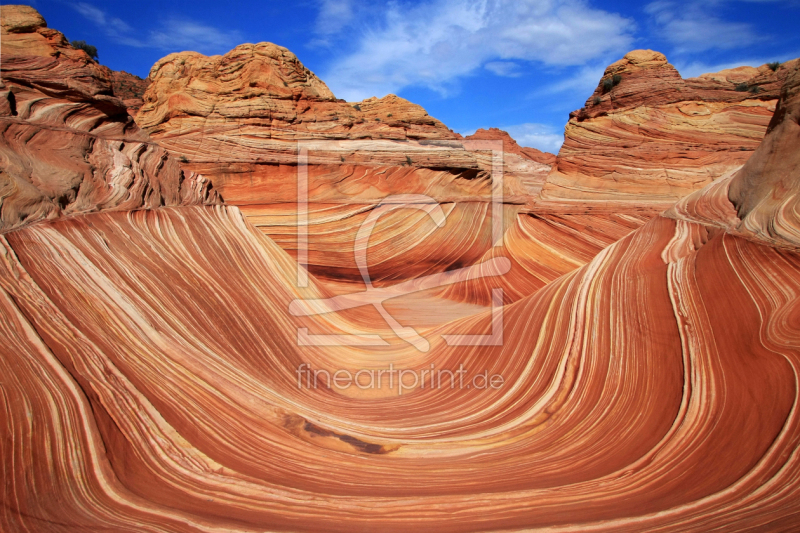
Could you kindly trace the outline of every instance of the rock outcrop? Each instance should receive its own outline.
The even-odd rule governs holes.
[[[352,255],[360,222],[387,196],[403,194],[425,195],[439,203],[475,235],[453,250],[429,240],[430,258],[413,268],[397,268],[406,263],[398,249],[387,244],[393,239],[422,240],[436,228],[425,214],[416,226],[406,224],[408,211],[390,213],[377,229],[391,251],[383,263],[387,278],[412,277],[470,263],[491,248],[492,200],[499,191],[506,219],[511,220],[539,191],[550,169],[548,157],[534,150],[520,148],[508,135],[462,139],[420,107],[394,95],[348,103],[339,99],[287,49],[270,43],[240,45],[223,56],[208,57],[190,52],[169,55],[154,65],[137,121],[159,145],[180,158],[183,170],[207,177],[228,205],[240,206],[251,222],[295,254],[296,215],[292,210],[297,204],[299,149],[305,151],[311,226],[309,268],[315,274],[329,279],[362,281]],[[444,230],[436,234],[442,243],[450,238]],[[330,242],[337,242],[342,253],[330,250]],[[502,169],[502,188],[494,187]],[[385,226],[402,233],[381,233]],[[495,162],[492,150],[498,153],[508,150]],[[385,278],[376,271],[376,282]],[[456,235],[462,230],[450,224]]]
[[[557,162],[542,192],[542,200],[575,200],[591,205],[620,202],[639,205],[650,201],[656,210],[662,209],[689,193],[738,168],[749,158],[762,139],[774,110],[782,83],[794,62],[786,63],[774,71],[766,65],[757,69],[749,67],[729,70],[684,80],[662,54],[648,50],[636,50],[607,68],[597,88],[581,110],[572,113],[565,129],[565,141],[559,153]]]
[[[139,109],[143,104],[143,97],[149,84],[149,80],[140,78],[137,76],[124,71],[111,71],[110,68],[107,74],[111,81],[114,95],[123,100],[123,103],[126,107],[130,115],[135,116]]]
[[[352,531],[793,531],[800,528],[800,226],[797,171],[800,161],[800,70],[789,65],[766,137],[742,169],[682,198],[666,214],[525,212],[523,205],[504,202],[502,217],[508,224],[501,243],[492,234],[496,217],[485,198],[494,178],[476,171],[379,164],[375,138],[348,163],[336,165],[329,148],[309,165],[310,202],[310,251],[320,275],[302,268],[292,255],[291,235],[299,223],[286,190],[298,169],[259,161],[262,137],[248,160],[240,155],[249,141],[211,111],[206,118],[224,130],[216,146],[175,125],[183,111],[160,123],[159,144],[173,142],[231,175],[211,174],[238,205],[199,205],[217,199],[187,167],[202,164],[177,160],[132,123],[106,71],[72,49],[31,9],[3,5],[0,161],[2,165],[0,260],[0,530],[153,532]],[[248,81],[289,75],[285,89],[307,93],[310,107],[340,104],[298,63],[290,70],[265,70]],[[399,210],[378,200],[393,191],[421,191],[453,199]],[[356,245],[378,282],[367,291],[352,290],[362,265],[345,262]],[[186,83],[168,108],[201,110],[203,99]],[[272,132],[272,118],[243,116],[250,134]],[[318,135],[316,123],[307,121],[279,135]],[[381,215],[370,237],[353,237],[373,213]],[[492,157],[455,147],[480,168]]]
[[[327,86],[311,72],[288,49],[269,43],[240,45],[225,55],[208,57],[192,52],[171,54],[155,64],[150,73],[151,84],[144,98],[145,103],[137,117],[138,124],[160,140],[184,137],[198,131],[230,131],[236,127],[261,132],[263,138],[286,140],[307,139],[388,139],[397,140],[420,139],[452,140],[456,137],[439,121],[431,117],[419,106],[393,95],[352,103],[337,100]],[[201,154],[186,153],[196,157]]]
[[[3,497],[16,503],[0,512],[4,530],[34,529],[67,516],[85,530],[149,531],[250,530],[267,527],[297,531],[372,529],[425,531],[554,528],[603,531],[653,531],[795,529],[800,521],[800,417],[795,376],[799,371],[800,255],[731,234],[710,218],[701,222],[659,217],[608,247],[586,264],[503,309],[503,343],[470,347],[448,346],[440,335],[492,334],[490,311],[448,321],[456,311],[445,300],[420,298],[415,304],[444,321],[433,327],[408,321],[432,341],[428,353],[396,341],[375,312],[364,308],[311,317],[288,315],[293,298],[329,298],[332,293],[312,276],[306,289],[294,286],[295,263],[278,246],[248,225],[235,207],[182,207],[149,211],[96,213],[23,228],[0,237],[0,316],[5,438]],[[504,377],[500,388],[418,386],[408,379],[402,394],[383,377],[381,390],[297,385],[300,364],[323,373],[385,370],[388,361],[407,371],[466,368],[468,384],[484,371]],[[387,346],[306,346],[297,344],[298,327],[315,333],[381,335]],[[723,217],[736,217],[733,204],[718,204]]]
[[[153,143],[136,125],[128,114],[124,103],[113,95],[113,84],[107,69],[92,61],[84,51],[73,49],[60,32],[47,28],[39,13],[27,6],[2,6],[0,110],[0,231],[45,218],[108,209],[130,209],[199,203],[214,203],[217,199],[208,182],[199,176],[184,175],[177,160]]]
[[[778,106],[769,126],[767,135],[752,156],[739,171],[683,199],[674,207],[666,215],[684,221],[717,226],[733,234],[778,248],[800,251],[800,180],[797,173],[800,165],[800,65],[794,64],[789,68]]]
[[[517,155],[545,165],[552,166],[556,160],[556,156],[552,154],[529,147],[521,147],[507,132],[493,127],[488,129],[479,128],[474,134],[466,136],[465,139],[484,140],[499,140],[503,142],[503,149],[505,153]]]

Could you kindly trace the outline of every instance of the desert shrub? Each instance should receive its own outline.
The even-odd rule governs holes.
[[[616,74],[611,77],[604,79],[602,83],[603,92],[607,92],[620,83],[622,79],[621,75]]]
[[[751,87],[749,87],[748,91],[753,94],[757,94],[761,92],[762,92],[762,90],[759,86],[755,85]]]
[[[593,105],[597,105],[601,103],[602,99],[598,96],[595,96],[592,101]]]
[[[410,156],[407,155],[406,158],[406,163],[410,166],[412,165],[412,161],[410,157]]]
[[[386,117],[391,117],[394,115],[390,113],[386,115],[388,116]]]
[[[777,71],[781,64],[780,62],[771,62],[766,65],[773,71]]]
[[[360,105],[357,104],[353,106],[357,111],[361,111],[361,109]]]
[[[71,46],[75,49],[80,49],[85,51],[90,58],[94,60],[98,60],[99,56],[96,47],[88,44],[82,40],[74,40],[70,42]]]
[[[188,163],[188,159],[183,155],[182,154],[179,158],[179,161],[183,163]]]
[[[737,83],[735,87],[735,90],[740,92],[744,92],[748,91],[750,87],[747,83]]]

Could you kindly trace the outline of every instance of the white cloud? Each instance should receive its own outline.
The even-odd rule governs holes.
[[[597,86],[606,68],[606,63],[593,63],[579,68],[575,74],[561,79],[555,83],[547,85],[531,94],[531,96],[538,95],[544,95],[562,93],[569,93],[583,95],[587,97],[592,93]]]
[[[591,7],[582,0],[435,0],[413,7],[392,3],[374,23],[357,36],[355,51],[334,62],[323,77],[337,96],[356,101],[371,96],[382,96],[409,86],[425,86],[446,95],[458,80],[486,64],[504,60],[534,61],[553,66],[579,65],[612,52],[626,52],[632,41],[633,22],[619,15]]]
[[[323,35],[335,34],[344,28],[353,18],[354,14],[351,0],[320,0],[321,7],[315,25],[315,33]]]
[[[157,29],[150,31],[145,42],[147,46],[172,51],[183,50],[225,52],[243,42],[243,38],[238,31],[223,31],[188,19],[172,18],[161,23]]]
[[[746,23],[725,21],[709,13],[715,7],[698,3],[687,5],[661,0],[648,4],[645,8],[663,37],[674,45],[677,53],[699,52],[711,49],[730,49],[742,47],[761,39],[755,33],[750,25]]]
[[[319,0],[320,8],[315,24],[314,30],[315,38],[308,43],[310,47],[328,47],[332,46],[332,37],[341,32],[354,18],[355,14],[352,0]]]
[[[109,16],[106,12],[86,2],[78,2],[71,5],[77,12],[96,25],[114,41],[120,44],[129,46],[154,48],[171,52],[183,50],[189,50],[207,53],[223,53],[239,44],[243,41],[241,34],[237,31],[223,31],[213,27],[187,19],[179,18],[169,18],[160,21],[155,29],[137,34],[130,25],[118,18]]]
[[[499,128],[508,132],[517,142],[521,146],[533,147],[543,151],[557,154],[564,141],[563,133],[557,133],[551,126],[542,124],[530,123],[524,123],[516,125],[506,126]]]
[[[491,61],[483,65],[485,66],[483,67],[498,76],[507,77],[517,77],[521,76],[516,63],[507,61]]]
[[[73,8],[86,18],[98,25],[107,29],[109,33],[116,32],[124,33],[131,32],[132,28],[119,18],[107,16],[103,11],[85,2],[78,2],[74,4],[71,4]]]

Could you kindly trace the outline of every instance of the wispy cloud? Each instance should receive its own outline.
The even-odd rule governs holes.
[[[331,44],[330,37],[342,31],[354,19],[354,9],[352,0],[320,0],[320,9],[315,24],[314,31],[316,38],[312,40],[311,44],[326,46]]]
[[[223,31],[213,27],[187,19],[175,18],[168,18],[156,29],[149,32],[145,45],[166,50],[174,50],[178,49],[187,50],[219,52],[226,52],[244,41],[239,31]]]
[[[373,96],[382,96],[409,86],[424,86],[445,94],[453,90],[459,79],[487,64],[511,60],[532,61],[555,66],[579,65],[612,52],[625,52],[630,46],[635,23],[622,16],[592,7],[582,0],[435,0],[413,7],[392,3],[370,27],[357,34],[355,50],[334,62],[323,76],[337,95],[352,100]]]
[[[564,141],[563,132],[559,132],[549,125],[533,123],[525,123],[521,124],[506,126],[500,128],[506,131],[522,146],[534,147],[540,150],[552,153],[557,154]]]
[[[160,21],[156,27],[148,31],[135,32],[132,27],[119,18],[110,16],[104,11],[91,4],[84,2],[70,4],[77,12],[93,23],[111,39],[119,44],[135,47],[157,49],[172,52],[183,50],[190,50],[205,53],[216,53],[225,52],[244,41],[239,31],[225,31],[186,18],[168,17]]]
[[[561,77],[555,82],[541,88],[530,94],[530,96],[539,96],[563,93],[569,93],[589,96],[597,86],[603,74],[607,64],[603,62],[593,62],[577,69],[571,74]]]
[[[648,4],[645,8],[660,35],[674,46],[675,52],[680,53],[698,52],[713,49],[735,49],[751,44],[761,39],[755,32],[750,24],[723,20],[711,13],[715,6],[708,3],[677,4],[667,0],[660,0]]]
[[[78,2],[70,5],[79,13],[102,28],[106,28],[108,33],[128,33],[132,32],[132,28],[119,18],[107,16],[105,12],[85,2]]]
[[[519,77],[521,74],[519,67],[515,62],[503,61],[492,61],[485,63],[483,67],[496,75],[504,77]]]

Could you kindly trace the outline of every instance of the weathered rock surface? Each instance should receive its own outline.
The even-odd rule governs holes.
[[[184,186],[198,177],[180,178],[178,163],[131,122],[106,73],[81,57],[44,55],[45,43],[61,43],[33,11],[3,6],[2,172],[3,230],[0,243],[0,530],[157,532],[340,531],[792,531],[800,528],[800,341],[800,226],[797,173],[800,144],[800,72],[790,66],[765,140],[743,168],[682,199],[664,216],[605,211],[561,213],[568,200],[538,211],[504,200],[500,216],[487,203],[493,183],[484,172],[377,164],[382,156],[369,138],[363,164],[337,164],[330,148],[308,167],[311,198],[326,200],[309,204],[310,256],[320,269],[301,284],[291,238],[298,224],[290,190],[297,169],[274,164],[255,178],[253,158],[222,164],[247,143],[225,132],[223,144],[194,147],[209,163],[181,163],[229,170],[218,180],[235,205],[184,205]],[[352,238],[388,193],[419,190],[450,201],[384,212],[369,238]],[[359,265],[347,258],[358,246],[378,280],[372,292],[352,293]],[[22,218],[20,205],[41,206],[74,181],[79,183],[75,199]],[[366,387],[331,383],[337,371],[373,373]],[[434,384],[431,370],[457,372],[462,364],[466,375]],[[17,37],[41,46],[42,56],[22,54]],[[317,387],[302,379],[301,364],[321,373]],[[487,295],[501,287],[505,304],[490,311]],[[496,215],[506,221],[502,244],[491,236]],[[105,184],[129,200],[100,202]],[[428,342],[426,351],[408,342],[409,327]],[[397,337],[384,312],[401,323],[405,337]],[[488,386],[481,373],[502,376],[500,387]],[[478,167],[492,160],[484,151],[471,154]],[[356,306],[328,308],[319,301],[333,299]],[[41,67],[63,74],[48,84]],[[305,82],[321,96],[324,89],[307,74]],[[338,335],[356,335],[360,340],[347,345]]]
[[[402,194],[425,195],[442,204],[476,235],[466,246],[448,250],[435,239],[428,243],[431,256],[416,268],[396,268],[407,261],[395,252],[396,260],[385,260],[385,276],[376,272],[376,280],[414,277],[430,270],[440,271],[454,265],[467,264],[490,249],[491,203],[497,191],[510,219],[540,191],[550,167],[549,157],[534,150],[520,148],[509,136],[492,135],[463,140],[419,106],[393,95],[350,103],[336,99],[326,85],[300,63],[294,53],[270,43],[240,45],[226,55],[210,57],[188,52],[169,55],[152,68],[149,87],[136,120],[163,148],[182,158],[182,168],[208,178],[227,204],[240,206],[253,223],[293,253],[296,216],[291,207],[297,204],[299,149],[306,149],[308,196],[314,231],[310,238],[309,270],[325,278],[361,278],[352,259],[359,224],[386,196]],[[432,232],[429,219],[414,229],[390,223],[408,216],[406,212],[392,214],[380,227],[388,226],[417,235],[382,234],[386,243],[396,238],[420,239]],[[342,252],[330,250],[331,239],[335,240]],[[503,158],[494,161],[492,149]],[[471,212],[474,220],[460,218]],[[440,232],[441,244],[448,238]]]
[[[419,106],[393,95],[351,103],[336,99],[326,85],[300,63],[296,56],[285,48],[269,43],[241,45],[223,56],[208,57],[192,52],[173,54],[159,61],[150,73],[151,84],[144,97],[145,103],[136,117],[137,123],[165,148],[186,158],[190,169],[197,163],[219,188],[225,188],[226,170],[234,167],[247,174],[255,182],[264,182],[277,164],[297,165],[298,140],[309,147],[309,165],[359,166],[360,172],[376,176],[381,172],[369,167],[403,166],[420,175],[415,180],[434,180],[430,170],[462,171],[465,179],[473,179],[476,171],[491,174],[491,159],[466,149],[459,137]],[[508,163],[506,183],[511,183],[508,194],[531,194],[530,184],[541,183],[544,166],[511,157]],[[347,175],[335,177],[326,171],[332,181],[347,181]],[[512,142],[516,149],[511,155],[521,155],[521,149]]]
[[[683,199],[667,212],[667,216],[690,222],[698,222],[708,225],[713,224],[731,233],[776,247],[796,250],[800,249],[800,184],[798,173],[800,164],[800,65],[794,64],[789,69],[776,111],[769,125],[768,133],[753,155],[739,171],[702,190]]]
[[[508,154],[513,154],[550,166],[554,164],[556,160],[556,156],[547,152],[543,152],[534,148],[520,146],[507,132],[493,127],[488,129],[479,128],[474,134],[466,136],[465,139],[484,140],[499,140],[503,142],[503,151]]]
[[[130,213],[98,213],[35,225],[4,235],[0,282],[4,403],[22,408],[4,409],[6,438],[4,498],[14,498],[15,506],[0,513],[4,529],[17,530],[68,515],[84,529],[196,531],[213,527],[239,532],[267,527],[298,531],[371,529],[424,531],[562,527],[573,530],[659,531],[768,529],[777,522],[790,531],[799,525],[800,433],[795,375],[800,369],[797,315],[800,298],[800,256],[699,224],[659,217],[601,252],[591,262],[504,308],[502,346],[451,347],[442,342],[440,334],[490,334],[489,312],[418,330],[432,340],[427,354],[395,342],[383,347],[308,347],[295,344],[299,326],[317,332],[376,334],[391,338],[381,319],[364,308],[320,317],[290,317],[286,311],[292,299],[330,296],[313,278],[308,289],[294,288],[294,263],[280,248],[249,226],[234,207],[185,207]],[[386,360],[408,370],[455,368],[466,360],[469,379],[486,369],[505,378],[502,389],[410,387],[399,396],[384,378],[382,391],[298,387],[296,372],[301,362],[326,371],[386,368]],[[445,300],[421,300],[441,317],[451,311]],[[41,467],[15,468],[25,456]],[[54,487],[57,499],[40,492],[40,486]],[[695,248],[693,234],[705,241]]]
[[[150,73],[151,85],[145,95],[145,104],[137,117],[137,122],[157,138],[166,139],[199,131],[230,130],[236,127],[252,128],[266,138],[286,140],[307,139],[455,139],[454,135],[440,122],[429,115],[419,106],[393,95],[352,103],[337,100],[327,86],[303,65],[291,51],[271,43],[240,45],[225,55],[208,57],[192,52],[171,54],[155,64]]]
[[[107,74],[111,81],[114,95],[123,100],[123,103],[126,107],[130,115],[134,116],[143,104],[143,97],[149,84],[149,79],[142,79],[137,76],[124,71],[111,71],[110,68]]]
[[[497,128],[486,129],[478,129],[474,134],[464,137],[469,141],[502,141],[504,174],[521,183],[527,192],[531,200],[537,196],[541,190],[554,163],[556,158],[553,154],[542,152],[534,148],[519,146],[515,140],[506,132]]]
[[[740,167],[751,155],[763,137],[775,107],[781,86],[794,62],[786,63],[775,71],[765,65],[757,69],[746,67],[684,80],[661,53],[637,49],[607,68],[597,88],[582,110],[572,113],[565,129],[565,142],[559,153],[557,162],[542,192],[543,200],[579,200],[586,203],[623,202],[638,204],[649,202],[662,209],[687,194]]]
[[[218,201],[203,177],[183,174],[176,159],[150,141],[131,119],[122,101],[113,96],[112,80],[108,76],[108,70],[91,60],[84,51],[73,49],[60,32],[47,28],[38,12],[25,6],[2,6],[1,62],[0,113],[0,231],[44,218],[107,209],[132,209]]]

